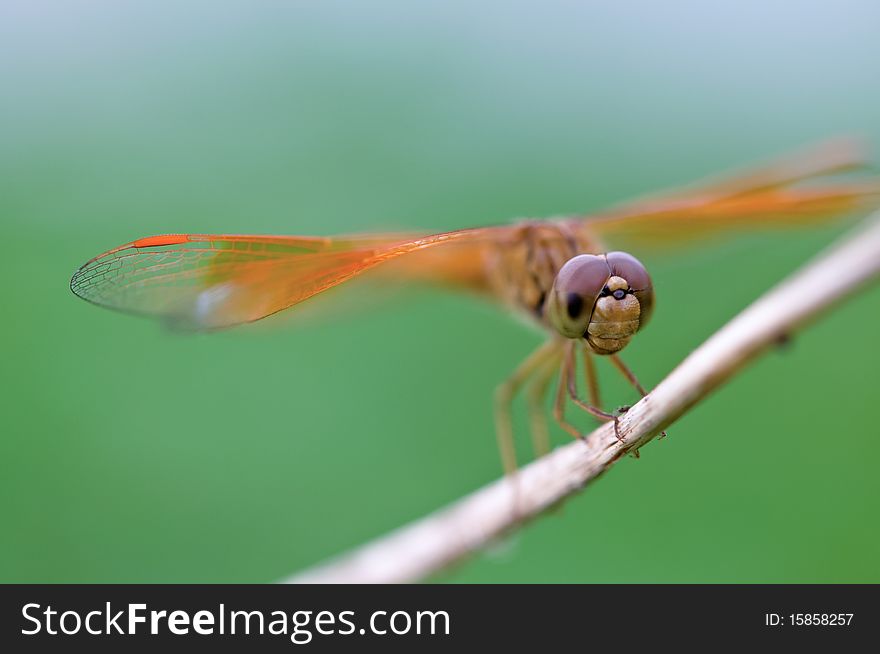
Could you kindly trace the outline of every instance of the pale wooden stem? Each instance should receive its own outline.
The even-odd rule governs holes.
[[[737,372],[746,363],[858,289],[880,273],[880,211],[855,232],[757,300],[696,349],[653,390],[620,418],[619,428],[623,441],[616,439],[611,422],[597,428],[585,442],[575,441],[522,468],[515,479],[517,511],[513,513],[514,488],[510,479],[501,479],[444,508],[340,557],[285,580],[294,583],[371,582],[411,582],[421,580],[477,552],[499,536],[522,526],[525,522],[580,490],[629,451],[642,446]]]

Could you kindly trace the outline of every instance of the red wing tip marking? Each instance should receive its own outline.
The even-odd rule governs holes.
[[[189,235],[185,234],[172,234],[168,235],[163,235],[147,237],[139,239],[133,242],[130,246],[137,248],[156,247],[161,246],[174,245],[184,243],[190,240]]]

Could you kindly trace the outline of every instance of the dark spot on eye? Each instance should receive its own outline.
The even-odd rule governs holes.
[[[625,296],[627,292],[622,289],[618,289],[613,292],[613,297],[618,300],[622,300]]]
[[[578,293],[570,292],[567,296],[567,310],[569,317],[576,318],[580,315],[583,308],[583,299]]]

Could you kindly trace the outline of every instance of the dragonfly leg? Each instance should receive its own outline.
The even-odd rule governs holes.
[[[503,465],[506,474],[513,474],[517,468],[511,413],[512,400],[522,385],[558,351],[558,342],[551,340],[545,343],[526,358],[516,369],[509,378],[496,388],[495,397],[495,413],[496,435]]]
[[[548,360],[536,374],[535,378],[529,386],[527,392],[527,399],[531,434],[535,457],[539,458],[549,452],[549,433],[544,402],[553,374],[559,366],[559,356],[554,356]]]
[[[609,357],[614,365],[630,383],[640,394],[644,398],[647,394],[647,393],[634,374],[618,355],[612,353]],[[630,407],[623,407],[618,411],[621,413],[625,413]],[[665,431],[660,431],[660,438],[666,437],[667,435]]]
[[[618,416],[612,413],[606,412],[582,400],[578,395],[575,372],[576,365],[575,350],[575,341],[570,341],[567,345],[564,355],[563,370],[565,371],[563,379],[561,379],[560,386],[564,382],[565,388],[570,398],[574,404],[591,415],[604,422],[613,421],[614,425],[615,434],[618,440],[622,440],[619,430],[618,421]],[[594,393],[598,394],[597,389]]]
[[[614,365],[640,394],[643,398],[647,393],[634,374],[625,363],[621,360],[619,356],[615,354],[610,354],[609,357]]]
[[[595,407],[601,407],[601,402],[598,382],[593,357],[585,343],[583,349],[585,379],[587,386],[590,404]]]
[[[565,412],[566,390],[568,383],[570,359],[563,353],[560,369],[559,380],[556,392],[553,408],[553,415],[556,423],[574,438],[582,438],[583,434],[565,418]],[[566,344],[566,352],[569,346]]]
[[[582,438],[583,434],[573,425],[566,420],[564,413],[566,393],[578,407],[602,421],[615,421],[615,434],[620,438],[617,428],[617,416],[603,411],[585,402],[578,397],[576,388],[575,373],[576,362],[574,354],[575,341],[568,341],[564,347],[559,383],[557,390],[553,413],[558,424],[571,435],[576,438]]]

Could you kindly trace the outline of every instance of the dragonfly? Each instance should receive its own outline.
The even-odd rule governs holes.
[[[819,223],[880,203],[880,187],[875,179],[852,179],[853,173],[868,166],[858,142],[836,139],[756,167],[586,215],[520,220],[507,224],[436,233],[380,233],[333,237],[254,235],[174,234],[139,238],[90,259],[74,273],[69,285],[74,294],[95,304],[122,311],[156,317],[180,329],[213,330],[253,322],[292,307],[376,268],[395,280],[438,282],[478,293],[530,321],[545,334],[545,339],[496,390],[494,408],[497,441],[504,470],[511,475],[517,468],[511,413],[513,402],[522,390],[526,396],[533,449],[537,457],[549,452],[549,415],[566,432],[577,439],[585,436],[565,414],[572,405],[599,420],[616,422],[627,406],[611,412],[602,408],[595,359],[608,359],[642,397],[647,392],[619,354],[650,321],[655,305],[654,282],[643,264],[633,254],[608,248],[609,239],[625,240],[636,248],[693,243],[698,238],[742,228],[793,227]],[[555,378],[557,382],[551,412],[546,411],[548,392]],[[577,385],[581,367],[588,394],[582,396]]]

